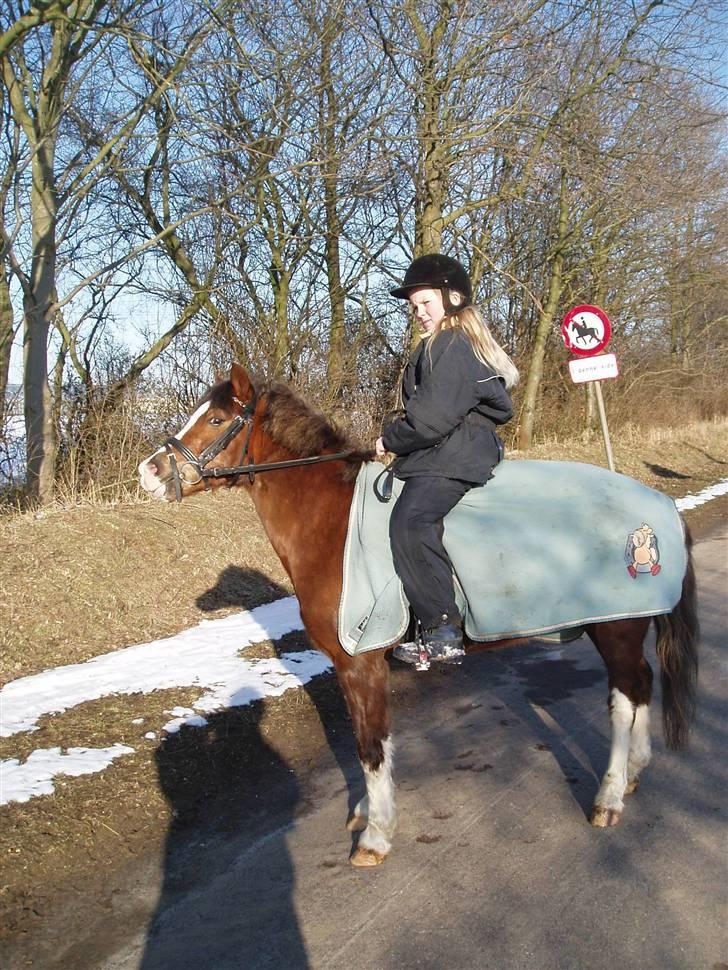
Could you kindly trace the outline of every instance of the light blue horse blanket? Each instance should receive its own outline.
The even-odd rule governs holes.
[[[672,499],[628,477],[588,464],[554,461],[507,460],[499,464],[487,485],[471,489],[445,519],[444,542],[454,568],[456,596],[468,638],[483,642],[515,637],[535,637],[552,634],[568,639],[579,635],[587,623],[669,613],[680,599],[687,558],[683,523]],[[343,586],[338,619],[339,640],[350,655],[393,645],[404,636],[410,620],[409,605],[393,566],[388,529],[391,510],[403,483],[395,479],[391,503],[382,502],[375,485],[384,470],[381,464],[365,462],[359,474],[351,507],[344,558]]]

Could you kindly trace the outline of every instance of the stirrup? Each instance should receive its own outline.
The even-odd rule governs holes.
[[[430,660],[434,662],[455,665],[460,665],[466,654],[462,642],[458,643],[428,644],[427,649]]]
[[[402,662],[412,665],[418,670],[423,671],[428,670],[430,666],[430,657],[428,652],[424,645],[418,640],[414,642],[402,643],[396,646],[393,651],[393,656]]]

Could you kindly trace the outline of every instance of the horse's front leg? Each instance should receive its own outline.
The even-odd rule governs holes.
[[[357,805],[349,825],[350,830],[361,832],[357,846],[351,857],[351,864],[360,867],[377,865],[384,861],[391,848],[391,841],[396,825],[393,771],[393,742],[391,736],[389,709],[389,668],[381,650],[354,657],[342,655],[335,660],[338,678],[347,702],[353,723],[359,756],[366,782],[366,795]]]
[[[616,825],[620,821],[623,809],[623,797],[626,793],[628,781],[628,763],[632,728],[635,718],[635,706],[627,696],[614,687],[609,694],[609,708],[611,727],[611,742],[608,766],[595,799],[591,817],[591,824],[598,827],[608,827]]]

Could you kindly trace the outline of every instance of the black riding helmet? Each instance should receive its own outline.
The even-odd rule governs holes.
[[[402,299],[408,299],[411,291],[421,287],[427,287],[443,290],[443,301],[447,310],[460,309],[470,304],[472,299],[472,288],[470,279],[464,267],[454,258],[441,254],[429,254],[415,258],[408,268],[401,285],[390,290],[392,296]],[[446,290],[455,290],[464,296],[464,302],[457,307],[450,307],[446,295]]]

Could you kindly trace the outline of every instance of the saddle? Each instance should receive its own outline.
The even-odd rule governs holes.
[[[687,561],[683,523],[672,499],[628,477],[596,466],[573,462],[505,460],[498,465],[488,484],[471,489],[444,520],[444,543],[453,564],[456,596],[467,637],[474,641],[485,642],[517,637],[574,639],[588,623],[669,613],[679,600]],[[357,479],[349,518],[338,620],[339,641],[350,655],[391,646],[405,636],[410,620],[409,605],[393,566],[389,538],[389,515],[403,483],[394,480],[392,502],[384,501],[376,485],[384,466],[365,462]]]

